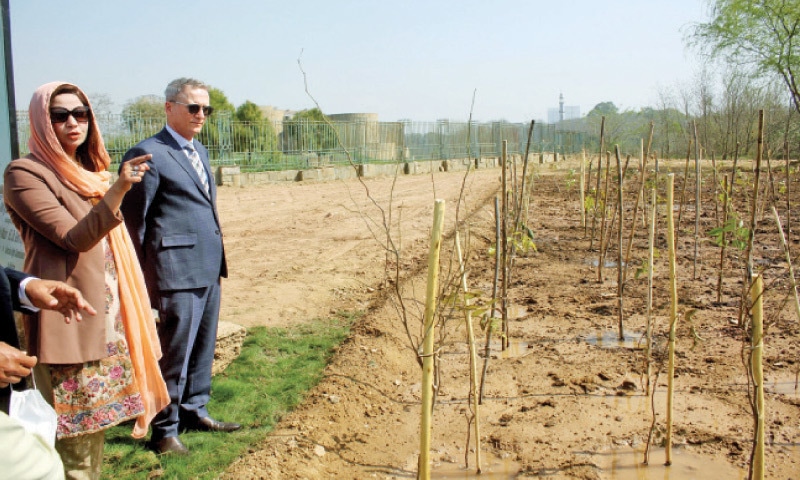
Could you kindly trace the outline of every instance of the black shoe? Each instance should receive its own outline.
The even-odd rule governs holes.
[[[226,432],[232,432],[240,429],[241,425],[237,423],[218,421],[210,417],[205,417],[194,422],[188,423],[185,428],[187,430],[203,431]]]
[[[160,455],[166,454],[183,455],[189,455],[189,450],[178,437],[166,437],[154,442],[150,442],[146,445],[153,451]]]

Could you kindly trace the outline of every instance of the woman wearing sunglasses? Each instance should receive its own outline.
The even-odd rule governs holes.
[[[100,478],[106,428],[136,418],[133,437],[143,437],[153,416],[170,401],[158,365],[161,351],[142,274],[119,208],[125,194],[147,174],[149,154],[126,162],[115,182],[107,169],[111,161],[87,97],[77,86],[55,81],[41,86],[34,93],[29,108],[30,128],[29,155],[11,162],[5,172],[4,199],[8,212],[22,239],[25,249],[24,271],[44,279],[61,280],[79,289],[99,314],[67,323],[57,312],[43,311],[24,317],[28,352],[40,359],[35,371],[36,386],[53,405],[58,415],[56,448],[61,456],[67,478]]]

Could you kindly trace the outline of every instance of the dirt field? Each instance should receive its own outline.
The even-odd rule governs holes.
[[[598,239],[591,243],[580,223],[577,183],[568,188],[567,172],[577,164],[538,165],[528,224],[534,233],[537,250],[517,256],[509,284],[509,348],[503,352],[493,340],[480,414],[482,478],[680,479],[746,478],[754,431],[743,357],[742,331],[736,324],[742,273],[731,268],[739,251],[730,249],[721,302],[716,299],[718,247],[702,242],[694,281],[694,207],[684,210],[678,242],[679,313],[696,310],[689,323],[682,316],[677,329],[672,466],[665,467],[664,437],[666,400],[666,373],[659,375],[653,403],[657,414],[649,466],[640,465],[652,418],[643,375],[643,354],[638,340],[645,328],[647,280],[629,269],[623,306],[626,342],[617,341],[618,316],[616,237],[612,239],[602,282],[598,282]],[[321,183],[285,183],[241,188],[221,187],[219,205],[231,275],[223,284],[222,319],[243,325],[293,325],[343,310],[366,311],[326,371],[326,377],[297,410],[286,416],[264,443],[230,467],[224,479],[415,478],[419,453],[421,371],[383,279],[386,265],[381,210],[387,213],[400,246],[402,272],[409,277],[407,291],[423,291],[434,198],[446,199],[446,231],[452,233],[463,172],[366,180],[374,204],[357,181]],[[799,323],[790,304],[785,304],[787,272],[771,216],[765,216],[756,232],[755,264],[766,267],[765,308],[770,322],[765,340],[767,479],[800,479],[800,394],[794,385],[800,365]],[[432,478],[475,478],[475,439],[470,427],[468,351],[462,312],[449,318],[439,356],[441,373],[432,436]],[[478,170],[468,175],[458,218],[469,225],[468,271],[470,288],[490,297],[493,281],[494,197],[499,188],[500,170]],[[653,293],[653,312],[657,352],[665,351],[669,311],[667,252],[662,208]],[[638,266],[646,255],[647,235],[640,216],[630,264]],[[452,239],[443,242],[443,277],[451,270]],[[701,216],[704,231],[715,224],[713,207]],[[627,195],[626,229],[630,228],[633,196]],[[476,326],[481,353],[486,333]],[[419,304],[409,303],[410,312],[419,319]],[[797,233],[793,232],[793,252],[800,252]],[[419,338],[419,324],[412,324],[411,335]]]

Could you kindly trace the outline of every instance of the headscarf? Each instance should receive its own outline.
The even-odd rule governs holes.
[[[158,364],[162,353],[141,268],[128,232],[122,223],[109,232],[109,247],[113,253],[119,281],[120,310],[137,385],[144,405],[144,414],[137,418],[132,435],[135,439],[145,437],[150,422],[157,413],[169,404],[169,395]],[[110,187],[111,174],[108,170],[111,160],[106,150],[93,110],[90,114],[89,131],[85,145],[95,171],[86,170],[71,159],[60,144],[51,123],[49,108],[52,94],[60,86],[74,87],[79,93],[79,98],[88,103],[88,97],[76,86],[63,82],[53,82],[41,86],[34,92],[29,109],[31,135],[28,144],[31,155],[54,171],[64,185],[80,195],[91,198],[93,203],[100,201]]]

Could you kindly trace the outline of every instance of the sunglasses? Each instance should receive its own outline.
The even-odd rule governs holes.
[[[186,106],[188,111],[191,115],[195,115],[202,109],[204,116],[208,116],[212,114],[215,109],[211,106],[207,105],[202,107],[198,104],[194,103],[192,104],[188,104],[176,101],[171,102],[174,103]]]
[[[59,107],[50,109],[51,123],[65,123],[71,115],[77,122],[85,123],[89,121],[91,110],[89,106],[81,106],[71,110]]]

